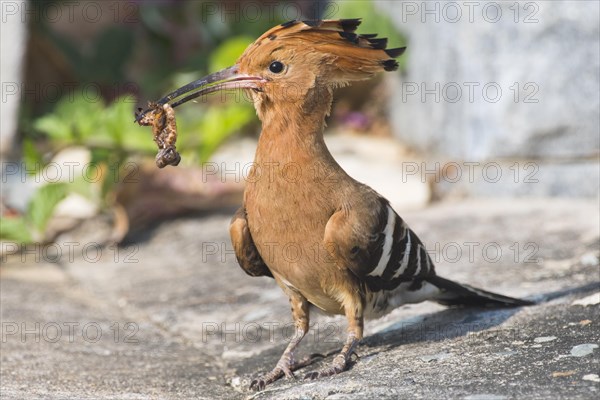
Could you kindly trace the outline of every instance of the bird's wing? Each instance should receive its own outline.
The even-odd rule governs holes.
[[[230,234],[236,257],[240,266],[248,275],[255,276],[264,276],[273,277],[271,272],[258,252],[250,233],[246,217],[246,212],[244,207],[240,207],[232,218],[230,226]]]
[[[324,245],[335,260],[339,268],[347,268],[372,291],[391,290],[406,282],[414,282],[415,289],[419,288],[424,279],[435,275],[434,265],[423,244],[416,235],[396,213],[391,207],[388,201],[377,195],[364,197],[373,197],[358,204],[346,205],[334,213],[327,224],[324,237]]]

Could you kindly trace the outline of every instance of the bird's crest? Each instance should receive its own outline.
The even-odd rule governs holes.
[[[377,38],[377,34],[360,34],[354,33],[361,22],[361,18],[356,19],[322,20],[293,20],[279,25],[267,31],[254,42],[254,46],[260,47],[261,44],[269,44],[273,45],[278,42],[284,44],[297,45],[301,48],[315,51],[335,57],[334,63],[341,74],[340,79],[364,79],[380,71],[395,71],[398,67],[398,62],[394,59],[404,53],[406,47],[387,49],[388,38]]]

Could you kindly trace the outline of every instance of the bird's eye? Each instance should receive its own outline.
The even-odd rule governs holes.
[[[278,61],[273,61],[269,66],[269,70],[274,73],[279,73],[283,71],[284,67],[283,63],[282,63]]]

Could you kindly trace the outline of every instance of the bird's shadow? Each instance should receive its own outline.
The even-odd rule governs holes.
[[[437,342],[475,334],[485,332],[490,335],[504,335],[514,337],[518,336],[518,327],[504,327],[500,330],[493,330],[518,312],[519,308],[506,308],[496,309],[472,307],[468,308],[461,308],[455,307],[417,317],[401,320],[382,331],[373,334],[365,338],[361,343],[361,350],[374,349],[363,356],[370,356],[393,349],[399,346],[422,342]]]
[[[360,343],[363,351],[369,348],[378,349],[367,355],[372,355],[392,349],[401,345],[422,342],[436,342],[485,332],[486,336],[501,336],[518,340],[520,336],[519,326],[504,326],[500,329],[496,329],[523,307],[505,308],[471,308],[450,308],[415,318],[401,320],[384,330],[367,337]],[[591,292],[600,288],[600,282],[594,282],[580,286],[544,293],[529,299],[535,301],[534,307],[553,300],[575,294]]]
[[[357,349],[360,358],[371,357],[403,345],[424,342],[437,342],[445,340],[474,335],[483,334],[487,337],[503,337],[512,340],[522,339],[519,326],[504,326],[500,329],[495,330],[523,307],[507,308],[470,308],[450,308],[436,312],[401,320],[383,330],[368,336],[363,339]],[[237,369],[239,374],[254,377],[274,366],[285,348],[285,345],[273,347],[255,356],[245,360]],[[600,282],[594,282],[577,287],[559,290],[537,295],[530,299],[537,302],[532,307],[566,296],[585,293],[600,289]],[[309,371],[331,362],[331,357],[340,351],[339,343],[333,344],[315,343],[312,350],[320,351],[320,357],[312,357],[312,361],[303,367],[300,376]],[[356,361],[354,358],[347,369],[351,370]]]

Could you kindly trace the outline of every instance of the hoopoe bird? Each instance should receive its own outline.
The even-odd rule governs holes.
[[[241,89],[249,90],[262,125],[253,167],[248,177],[242,207],[235,213],[230,226],[231,238],[240,267],[249,275],[272,277],[289,298],[296,332],[274,369],[251,383],[251,388],[260,389],[284,376],[291,377],[299,365],[293,360],[294,351],[309,329],[309,311],[313,305],[327,313],[346,315],[348,326],[345,344],[330,366],[306,375],[307,380],[329,376],[345,371],[357,344],[363,336],[364,318],[378,317],[404,304],[432,300],[446,305],[503,306],[520,306],[532,303],[463,285],[437,276],[431,259],[421,241],[384,198],[368,186],[353,179],[338,164],[327,149],[323,136],[325,121],[331,110],[333,90],[352,81],[366,79],[381,71],[394,71],[399,67],[396,59],[406,48],[387,49],[387,39],[371,34],[355,34],[360,18],[316,21],[291,21],[270,29],[249,46],[233,66],[186,85],[157,102],[175,107],[197,97],[220,90]]]

